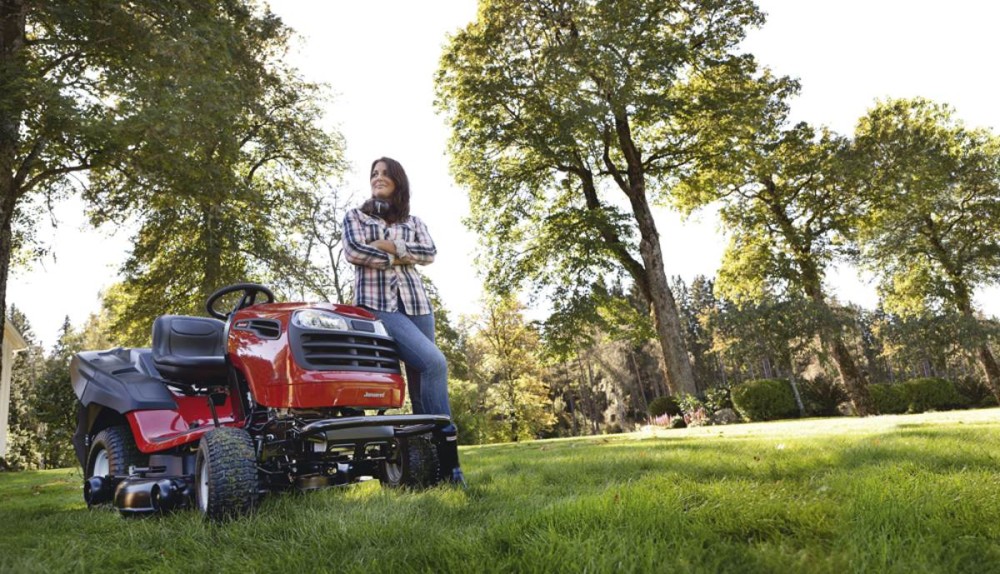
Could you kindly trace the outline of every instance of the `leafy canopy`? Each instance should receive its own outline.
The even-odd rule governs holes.
[[[749,128],[762,101],[776,97],[777,88],[757,74],[752,57],[733,53],[748,27],[759,25],[764,18],[751,1],[732,0],[686,3],[664,0],[533,2],[490,0],[481,3],[478,20],[452,38],[442,58],[437,78],[438,102],[454,130],[451,141],[452,167],[459,182],[470,190],[471,214],[468,223],[485,241],[480,261],[486,268],[487,287],[504,292],[529,281],[537,285],[591,284],[600,276],[624,267],[634,278],[644,272],[639,256],[634,209],[646,194],[664,201],[673,182],[697,154],[710,153],[726,136]]]
[[[973,289],[1000,281],[1000,139],[989,130],[968,128],[956,118],[952,108],[923,99],[882,101],[858,122],[856,137],[859,154],[870,159],[864,180],[870,208],[858,223],[862,262],[880,277],[880,288],[888,309],[908,315],[948,308],[970,313]]]

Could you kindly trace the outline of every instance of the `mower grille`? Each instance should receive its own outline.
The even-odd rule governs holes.
[[[393,373],[400,373],[399,359],[396,344],[392,339],[372,334],[353,332],[322,332],[300,331],[298,335],[298,349],[301,349],[301,357],[304,367],[319,370],[348,370]]]

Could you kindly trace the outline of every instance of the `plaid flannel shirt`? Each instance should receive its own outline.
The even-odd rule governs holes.
[[[411,315],[423,315],[432,313],[432,308],[422,281],[416,269],[415,264],[431,264],[436,254],[436,247],[424,223],[418,218],[411,216],[404,221],[389,225],[381,218],[370,216],[357,209],[352,209],[346,214],[343,225],[343,242],[346,259],[355,265],[355,304],[381,311],[398,311],[398,302],[402,302],[402,312]],[[379,239],[391,240],[395,245],[397,253],[393,255],[367,244]],[[407,263],[393,265],[394,259],[404,259]]]

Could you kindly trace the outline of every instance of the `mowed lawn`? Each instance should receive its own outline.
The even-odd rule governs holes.
[[[387,491],[374,482],[309,494],[268,496],[254,516],[224,525],[207,523],[191,510],[145,519],[122,519],[112,511],[88,511],[81,500],[79,471],[62,470],[0,475],[0,571],[7,572],[489,572],[891,572],[1000,572],[1000,409],[899,416],[821,419],[676,430],[465,448],[462,454],[470,489],[439,488],[421,492]]]

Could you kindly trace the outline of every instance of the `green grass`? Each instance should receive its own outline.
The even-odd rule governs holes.
[[[1000,409],[905,416],[791,421],[477,447],[462,450],[470,489],[439,488],[423,492],[386,491],[373,482],[310,494],[268,496],[254,517],[222,525],[206,523],[192,510],[146,519],[124,519],[109,511],[88,511],[81,500],[79,472],[62,470],[0,475],[0,571],[21,572],[316,572],[835,572],[1000,572]]]

